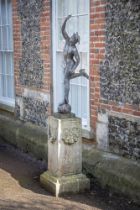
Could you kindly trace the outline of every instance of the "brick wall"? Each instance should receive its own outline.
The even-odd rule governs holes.
[[[41,42],[41,56],[43,60],[44,69],[44,73],[43,84],[44,84],[42,90],[44,92],[50,93],[51,83],[51,57],[52,51],[51,53],[52,48],[51,43],[51,5],[50,0],[44,0],[43,12],[42,13],[40,20],[40,24]]]
[[[101,105],[100,96],[100,64],[103,60],[105,55],[105,1],[101,0],[91,0],[90,3],[90,108],[91,122],[91,126],[95,132],[96,127],[97,115],[98,110]]]
[[[102,95],[101,94],[101,73],[100,75],[101,68],[106,60],[105,58],[107,53],[107,34],[108,24],[112,24],[113,26],[115,20],[112,19],[112,23],[108,21],[108,14],[110,11],[109,6],[111,7],[113,12],[114,12],[114,19],[117,18],[115,15],[116,12],[116,16],[119,9],[123,11],[123,8],[119,7],[120,6],[120,2],[114,6],[115,1],[111,0],[110,1],[100,0],[91,0],[90,13],[90,99],[91,121],[91,126],[92,126],[94,130],[96,130],[96,126],[97,116],[98,110],[104,109],[106,110],[119,112],[137,116],[140,116],[139,99],[137,95],[137,104],[132,104],[127,102],[127,100],[122,103],[122,101],[116,100],[116,97],[112,100],[106,97],[106,98]],[[139,5],[138,1],[135,1],[135,6],[136,4],[139,9]],[[126,12],[131,6],[131,5],[127,8],[124,4],[124,8],[126,7]],[[130,94],[138,94],[138,91],[134,93],[131,89],[132,93]],[[102,92],[104,92],[103,87],[104,89],[104,85],[102,85]],[[111,85],[110,87],[109,84],[107,88],[111,89]],[[138,67],[138,62],[134,65]],[[133,49],[133,45],[131,42],[130,44]],[[114,54],[114,57],[117,61],[117,56],[116,58]],[[134,57],[130,57],[131,61]],[[126,86],[130,86],[128,82]],[[124,69],[126,64],[124,62]],[[140,81],[138,77],[137,82],[138,84],[138,80]],[[132,4],[131,0],[126,2],[131,2]],[[131,21],[129,19],[129,17],[127,21]],[[137,15],[139,15],[138,12],[137,10]],[[137,54],[137,51],[134,52]],[[135,16],[134,14],[134,18],[135,20]],[[123,56],[123,54],[119,56]],[[111,75],[108,76],[111,77]],[[138,35],[137,38],[138,40]],[[106,71],[107,73],[107,68]],[[109,77],[108,80],[110,79]],[[127,80],[129,79],[128,77]]]
[[[119,154],[126,157],[139,160],[140,156],[139,135],[140,137],[140,96],[139,91],[140,85],[139,62],[140,57],[139,54],[139,48],[140,38],[139,34],[140,12],[140,2],[137,0],[134,1],[130,0],[125,1],[105,0],[107,1],[99,0],[91,0],[90,15],[90,99],[91,121],[91,126],[96,133],[97,141],[100,148]],[[106,122],[102,121],[105,117]],[[97,131],[95,130],[97,125]]]
[[[18,15],[17,6],[17,0],[13,0],[12,2],[13,12],[13,33],[14,49],[14,66],[15,82],[15,91],[17,95],[21,95],[22,91],[22,86],[20,85],[19,76],[19,61],[21,58],[22,49],[21,46],[22,45],[21,40],[21,28],[20,19]]]

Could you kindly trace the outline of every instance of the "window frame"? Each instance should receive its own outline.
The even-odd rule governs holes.
[[[57,87],[57,78],[56,74],[57,62],[56,64],[57,59],[56,58],[58,50],[60,52],[62,52],[62,50],[59,50],[58,47],[58,41],[56,41],[56,35],[58,38],[58,33],[57,35],[58,30],[56,28],[58,27],[57,23],[57,19],[60,18],[64,18],[62,17],[58,17],[58,11],[57,6],[58,4],[56,0],[53,0],[52,3],[52,47],[53,65],[52,63],[53,71],[53,91],[53,111],[57,111],[57,106],[55,102],[56,100],[56,98],[59,93],[59,91]],[[90,113],[89,96],[89,83],[88,81],[87,90],[87,124],[86,129],[84,126],[83,128],[84,130],[89,131],[90,131]],[[88,40],[89,38],[88,45],[88,52],[86,52],[88,57],[87,62],[88,74],[89,72],[90,66],[89,59],[90,55],[89,57],[90,50],[89,46],[90,42],[90,29],[88,31]],[[90,4],[90,0],[89,0],[89,4],[88,13],[84,14],[78,14],[77,12],[76,16],[82,16],[87,15],[88,17],[88,28],[90,28]]]
[[[0,40],[1,44],[0,47],[1,61],[3,60],[3,67],[1,62],[0,70],[0,78],[2,82],[0,85],[1,90],[0,95],[0,104],[3,106],[4,105],[12,107],[15,107],[15,95],[14,76],[14,62],[13,55],[14,57],[13,38],[13,28],[12,13],[13,15],[12,6],[12,0],[10,0],[10,6],[8,9],[8,0],[5,0],[4,5],[5,3],[5,21],[3,24],[2,19],[2,0],[0,0]],[[4,30],[6,31],[6,44],[4,47],[4,41],[3,37],[4,33],[3,29]],[[9,78],[12,86],[11,88],[10,84],[8,87],[8,82]],[[10,93],[7,92],[12,88],[12,92]],[[4,90],[5,92],[5,94],[1,92]],[[9,63],[9,68],[7,68],[7,67]],[[8,39],[10,40],[8,44]],[[5,80],[5,84],[4,86],[4,82]],[[9,56],[8,54],[9,52]],[[3,59],[2,57],[3,55]]]

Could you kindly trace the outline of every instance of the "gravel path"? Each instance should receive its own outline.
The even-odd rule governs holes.
[[[40,187],[39,180],[39,174],[46,169],[46,164],[40,161],[37,161],[26,154],[24,154],[18,150],[8,145],[0,144],[0,210],[45,210],[51,210],[55,209],[62,210],[91,210],[89,209],[98,210],[138,210],[139,208],[129,201],[127,201],[122,198],[113,197],[113,196],[109,197],[106,192],[96,189],[92,190],[90,193],[71,195],[67,195],[61,198],[57,199]]]

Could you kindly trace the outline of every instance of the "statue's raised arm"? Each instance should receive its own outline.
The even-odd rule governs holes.
[[[66,30],[66,24],[68,20],[73,16],[69,15],[68,15],[65,19],[61,29],[62,33],[63,36],[65,40],[69,40],[70,38],[67,33]]]

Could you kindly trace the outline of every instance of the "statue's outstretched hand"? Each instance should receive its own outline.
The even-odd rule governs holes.
[[[73,15],[68,15],[66,18],[66,20],[70,19],[72,16]]]

